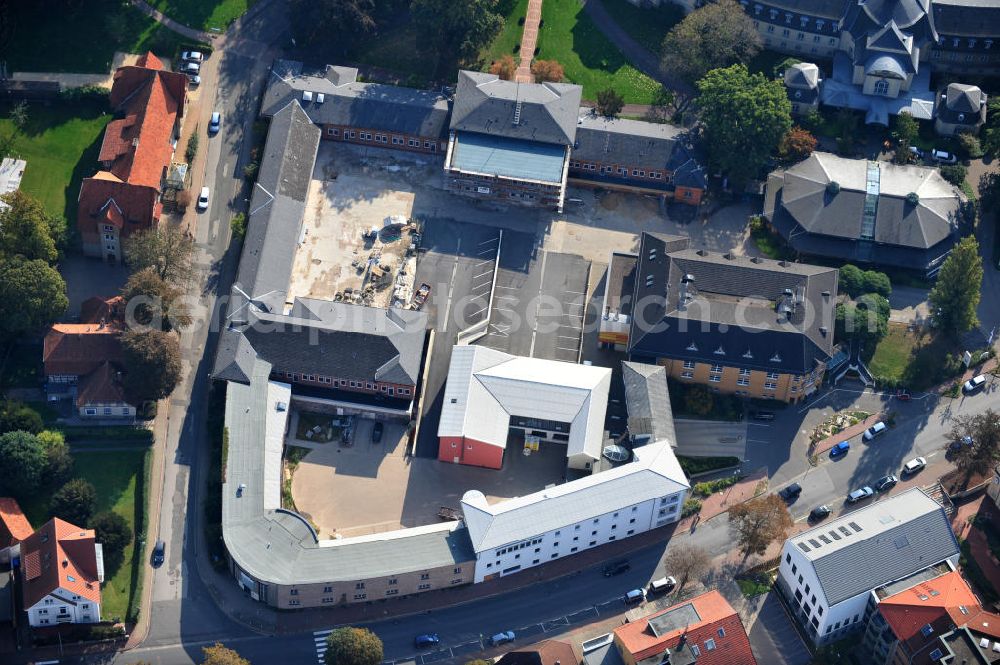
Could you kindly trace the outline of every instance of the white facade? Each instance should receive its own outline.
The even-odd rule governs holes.
[[[99,419],[108,418],[114,418],[133,417],[137,414],[134,406],[121,402],[113,403],[87,404],[79,406],[78,411],[81,418]]]
[[[29,619],[29,624],[33,627],[43,627],[65,623],[98,623],[101,619],[99,603],[85,597],[79,596],[61,587],[29,608],[26,608]]]
[[[463,512],[477,558],[474,582],[478,582],[510,574],[675,522],[679,519],[689,485],[676,459],[670,442],[664,440],[635,450],[635,461],[622,466],[542,491],[490,505],[480,491],[468,491],[462,498]]]

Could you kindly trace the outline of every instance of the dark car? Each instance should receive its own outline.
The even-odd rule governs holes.
[[[603,576],[608,577],[615,576],[629,571],[631,567],[629,562],[624,560],[614,562],[604,567],[603,572]]]
[[[895,475],[888,475],[876,480],[875,487],[876,491],[887,491],[896,485],[899,480]]]
[[[165,543],[161,540],[157,540],[154,546],[152,554],[152,564],[154,567],[158,567],[163,564],[165,552]]]
[[[779,491],[778,493],[780,497],[786,501],[791,501],[797,498],[802,491],[802,487],[796,483],[792,483]]]
[[[844,455],[846,455],[850,448],[850,442],[845,440],[838,443],[831,449],[829,454],[831,459],[835,459]]]
[[[373,426],[371,435],[371,439],[373,443],[378,443],[381,441],[384,427],[382,422],[376,421]]]
[[[826,505],[822,505],[815,508],[810,512],[809,517],[809,521],[820,521],[828,517],[831,513],[831,509]]]
[[[769,421],[775,419],[775,413],[771,411],[761,410],[756,410],[751,413],[751,417],[756,420]]]
[[[437,633],[430,633],[428,634],[423,634],[417,635],[414,639],[414,646],[417,648],[425,648],[439,644],[440,639]]]
[[[974,439],[970,436],[966,435],[957,440],[953,441],[949,444],[949,452],[956,452],[960,450],[964,447],[972,447],[974,444]]]

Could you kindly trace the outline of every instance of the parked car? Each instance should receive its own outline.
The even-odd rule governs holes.
[[[873,496],[874,492],[871,487],[865,486],[850,493],[847,498],[847,503],[855,503],[861,500],[869,498]]]
[[[161,540],[157,540],[152,551],[152,563],[153,567],[158,567],[163,564],[165,553],[165,543]]]
[[[382,422],[376,421],[373,426],[371,435],[371,439],[372,443],[379,443],[382,439],[384,426]]]
[[[935,149],[931,151],[931,156],[934,161],[945,164],[956,164],[958,161],[957,157],[952,153],[942,150]]]
[[[797,483],[793,483],[778,491],[780,497],[786,501],[791,501],[797,498],[802,491],[802,487]]]
[[[630,563],[626,560],[620,560],[606,565],[603,570],[603,576],[608,577],[615,576],[630,571]]]
[[[775,419],[775,413],[771,411],[759,410],[751,412],[751,417],[756,420],[769,421]]]
[[[200,75],[194,74],[188,74],[189,83],[192,87],[196,87],[200,85],[201,81]]]
[[[850,442],[845,440],[838,443],[831,449],[829,454],[830,458],[835,459],[842,456],[846,455],[850,448]]]
[[[627,605],[644,602],[646,598],[644,589],[633,589],[625,594],[623,597],[623,602]]]
[[[973,438],[969,435],[965,435],[949,444],[949,452],[955,452],[960,450],[964,447],[972,447],[975,443]]]
[[[986,382],[986,377],[983,375],[978,375],[963,384],[963,392],[967,394],[971,394],[976,392],[984,387]]]
[[[879,421],[865,431],[863,435],[863,441],[870,441],[886,432],[888,428],[885,422]]]
[[[414,639],[414,646],[417,648],[425,648],[439,644],[440,639],[437,633],[429,633],[427,634],[423,634],[417,635]]]
[[[196,75],[200,74],[200,64],[196,62],[185,62],[180,66],[179,71],[182,73],[190,75]]]
[[[922,159],[925,157],[925,153],[916,146],[909,146],[910,153],[914,155],[918,159]]]
[[[197,201],[197,207],[196,205],[198,211],[204,211],[208,209],[210,192],[209,187],[205,186],[206,187],[202,187]]]
[[[676,579],[672,576],[668,576],[652,581],[649,586],[649,592],[654,593],[666,593],[672,590],[676,585]]]
[[[831,514],[831,509],[826,505],[822,505],[815,508],[810,512],[809,517],[809,521],[820,521],[824,519]]]
[[[916,457],[905,464],[902,471],[903,475],[908,475],[913,474],[923,469],[927,463],[925,457]]]
[[[221,112],[213,112],[211,116],[207,131],[209,135],[213,135],[218,133],[221,128]]]
[[[185,51],[181,53],[181,60],[187,62],[194,62],[199,63],[203,62],[204,58],[204,54],[198,51]]]
[[[494,635],[490,638],[490,642],[493,646],[497,646],[506,643],[515,641],[515,633],[512,631],[505,631]]]
[[[885,476],[876,481],[875,487],[876,491],[882,492],[890,489],[896,485],[899,481],[898,477],[892,474]]]

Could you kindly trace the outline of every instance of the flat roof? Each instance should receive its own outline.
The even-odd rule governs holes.
[[[501,176],[516,179],[538,181],[561,184],[566,153],[565,146],[477,133],[457,132],[451,162],[451,167],[464,172]]]

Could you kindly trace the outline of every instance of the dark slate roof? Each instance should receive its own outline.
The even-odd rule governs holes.
[[[782,229],[781,215],[789,215],[805,232],[855,241],[860,237],[866,189],[868,161],[840,157],[827,153],[815,152],[807,159],[782,172],[776,172],[769,178],[764,213],[770,222]],[[902,166],[880,161],[880,190],[874,234],[874,243],[921,249],[935,247],[954,233],[962,195],[941,177],[937,169],[918,166]],[[910,204],[905,197],[914,192],[920,197],[917,205]],[[827,186],[832,182],[839,184],[839,191],[833,194]]]
[[[665,169],[673,157],[675,150],[682,148],[688,137],[685,129],[673,125],[625,119],[610,119],[588,110],[580,114],[576,131],[576,138],[571,155],[571,159],[597,162],[627,164],[652,169]]]
[[[785,85],[790,88],[815,90],[819,88],[820,74],[818,66],[812,63],[796,63],[785,70],[783,77]]]
[[[666,370],[664,366],[626,361],[622,361],[622,372],[625,391],[629,430],[634,434],[650,434],[653,441],[667,439],[674,446],[677,442],[668,389]]]
[[[352,68],[328,66],[322,72],[304,73],[302,63],[278,60],[274,64],[261,107],[261,115],[271,116],[294,99],[299,101],[314,123],[353,126],[441,139],[447,138],[449,101],[439,93],[397,86],[360,82],[356,80],[357,70]],[[312,101],[302,100],[305,91],[312,92]],[[321,93],[325,96],[321,104],[316,97]]]
[[[640,306],[633,313],[628,350],[632,357],[669,357],[770,371],[805,373],[815,368],[816,363],[828,361],[833,349],[833,327],[838,271],[833,268],[709,253],[702,250],[686,249],[669,253],[665,259],[658,251],[653,259],[644,241],[639,256],[636,303]],[[692,280],[686,288],[687,298],[681,299],[682,281],[686,278]],[[792,297],[785,295],[786,289],[791,291]]]
[[[839,19],[843,15],[847,5],[847,0],[768,0],[759,3],[768,8],[772,7],[800,14],[818,17]],[[750,2],[751,12],[753,6],[757,2]]]
[[[458,82],[450,126],[452,130],[491,134],[512,138],[567,145],[574,143],[582,90],[582,86],[560,83],[520,83],[502,80],[497,75],[463,70],[459,72]],[[516,115],[519,122],[513,123]]]
[[[917,48],[930,41],[938,41],[933,18],[930,12],[931,0],[868,0],[864,2],[848,3],[841,24],[842,28],[848,31],[856,40],[860,40],[866,35],[881,31],[884,27],[893,22],[906,33],[912,36]]]
[[[959,36],[995,38],[1000,34],[1000,4],[993,0],[935,0],[932,6],[935,25],[940,35],[945,36]]]
[[[984,119],[986,108],[986,96],[978,86],[956,83],[950,83],[944,93],[940,94],[935,116],[945,122],[958,125],[967,125],[972,128]]]

